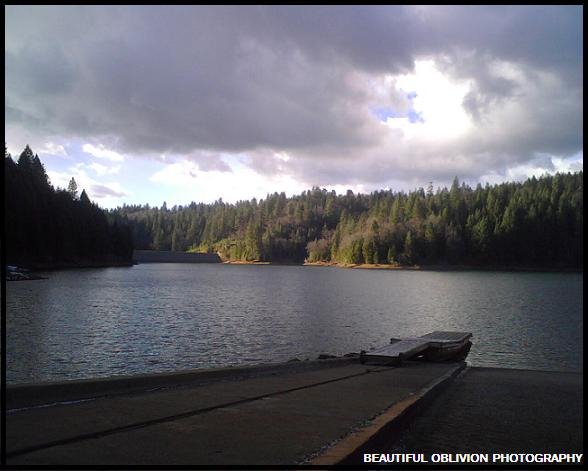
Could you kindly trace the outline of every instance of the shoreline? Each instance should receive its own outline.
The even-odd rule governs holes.
[[[280,263],[271,262],[257,261],[253,261],[231,260],[224,260],[220,263],[224,264],[233,265],[280,265]]]
[[[560,267],[541,267],[519,266],[510,266],[490,265],[486,266],[466,265],[441,265],[437,264],[431,265],[415,265],[411,266],[383,264],[350,264],[334,262],[305,262],[303,266],[333,266],[339,268],[366,269],[387,270],[401,270],[424,271],[494,271],[517,272],[543,272],[566,273],[583,273],[583,269],[578,268]]]
[[[331,267],[348,269],[375,270],[432,271],[484,271],[546,273],[583,273],[583,268],[563,267],[506,266],[494,265],[483,266],[469,265],[447,265],[443,264],[421,265],[373,264],[357,264],[327,261],[311,262],[281,262],[253,260],[253,261],[221,259],[220,264],[231,265],[261,265],[319,267]],[[139,264],[133,260],[126,262],[63,262],[51,264],[28,264],[8,263],[8,265],[14,265],[31,272],[38,272],[62,270],[92,268],[129,267]]]
[[[261,261],[224,260],[220,263],[231,265],[266,265],[289,266],[320,267],[330,267],[350,269],[373,270],[395,270],[418,271],[491,271],[514,272],[527,272],[538,273],[542,272],[553,273],[583,273],[583,268],[555,267],[504,266],[494,265],[485,266],[465,265],[415,265],[411,266],[405,265],[377,264],[356,264],[320,261],[321,262],[283,262]]]

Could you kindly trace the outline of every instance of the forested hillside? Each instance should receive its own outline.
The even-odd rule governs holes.
[[[43,165],[37,155],[27,146],[16,163],[5,149],[5,236],[7,264],[36,268],[51,268],[73,266],[89,266],[131,263],[133,246],[129,226],[115,214],[107,214],[95,204],[90,201],[84,189],[78,196],[75,180],[71,180],[68,190],[52,188]]]
[[[343,195],[317,188],[289,198],[284,193],[269,195],[264,199],[227,204],[220,200],[212,204],[191,203],[187,206],[152,208],[148,206],[124,206],[111,213],[128,219],[132,228],[135,247],[139,249],[215,251],[226,259],[274,261],[278,262],[329,261],[345,263],[436,264],[570,268],[581,268],[583,264],[583,172],[528,179],[523,183],[506,183],[472,189],[455,179],[450,189],[420,189],[410,192],[377,191],[368,195],[348,193]]]

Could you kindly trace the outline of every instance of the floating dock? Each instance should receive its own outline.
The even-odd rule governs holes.
[[[405,360],[420,357],[429,361],[460,360],[464,360],[469,352],[471,344],[472,333],[464,332],[435,331],[430,333],[416,338],[399,339],[392,338],[389,345],[367,352],[362,352],[360,360],[364,363],[386,365],[399,365]]]

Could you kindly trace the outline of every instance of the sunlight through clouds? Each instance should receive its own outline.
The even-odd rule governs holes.
[[[395,77],[394,83],[397,90],[404,92],[407,96],[414,96],[411,100],[413,109],[423,120],[413,120],[409,117],[389,117],[385,122],[388,127],[402,131],[406,139],[413,140],[449,140],[464,134],[472,127],[470,118],[463,107],[463,101],[470,88],[470,84],[466,82],[456,82],[441,73],[437,68],[433,60],[416,60],[415,65],[415,73],[402,75]]]
[[[167,204],[185,204],[190,201],[207,202],[213,202],[220,196],[227,202],[235,202],[243,199],[258,198],[264,198],[267,194],[284,192],[288,195],[294,195],[308,189],[310,187],[286,175],[263,176],[252,169],[241,164],[231,164],[232,172],[210,171],[203,171],[195,163],[188,161],[181,161],[166,166],[151,176],[149,180],[154,183],[166,186]]]

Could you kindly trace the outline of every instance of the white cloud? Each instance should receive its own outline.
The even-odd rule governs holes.
[[[92,169],[98,176],[103,176],[109,174],[115,174],[119,173],[121,167],[120,165],[111,167],[105,166],[101,164],[94,162],[88,165],[88,167]]]
[[[334,190],[338,194],[346,194],[347,191],[350,190],[355,194],[364,193],[369,193],[371,189],[367,187],[363,184],[356,184],[354,185],[328,185],[324,187],[328,191]]]
[[[129,192],[123,188],[119,182],[112,181],[108,182],[101,182],[90,177],[84,169],[85,164],[79,163],[65,172],[49,171],[47,173],[52,183],[55,187],[66,188],[73,176],[77,184],[79,194],[84,189],[91,200],[96,202],[103,207],[114,207],[122,203],[121,198],[131,196]]]
[[[124,156],[112,150],[106,148],[104,145],[100,144],[96,146],[89,143],[87,143],[82,146],[82,150],[87,153],[94,156],[102,159],[106,159],[112,161],[124,161]]]
[[[160,183],[166,185],[188,186],[194,183],[194,179],[197,178],[199,170],[198,165],[192,162],[186,161],[182,161],[167,165],[161,170],[152,175],[149,180],[156,183]]]
[[[287,175],[277,175],[265,176],[241,164],[233,164],[233,172],[217,171],[201,171],[195,163],[188,161],[181,161],[166,166],[161,170],[152,175],[149,180],[155,183],[171,187],[176,191],[166,201],[170,204],[185,204],[190,201],[212,202],[220,197],[227,202],[235,202],[242,199],[263,198],[268,194],[276,192],[284,192],[288,195],[298,194],[310,187],[308,183],[298,181]]]
[[[503,173],[494,172],[483,176],[479,179],[483,183],[498,184],[504,181],[523,181],[534,176],[538,178],[544,175],[558,173],[576,172],[583,169],[583,151],[577,154],[568,158],[563,158],[544,155],[540,155],[534,160],[515,166],[507,168]]]
[[[44,145],[39,151],[41,153],[46,154],[63,157],[69,157],[63,145],[61,145],[51,141],[47,141]]]
[[[583,152],[581,152],[568,159],[566,159],[555,157],[551,159],[554,166],[557,172],[565,173],[570,172],[575,172],[583,170]]]

